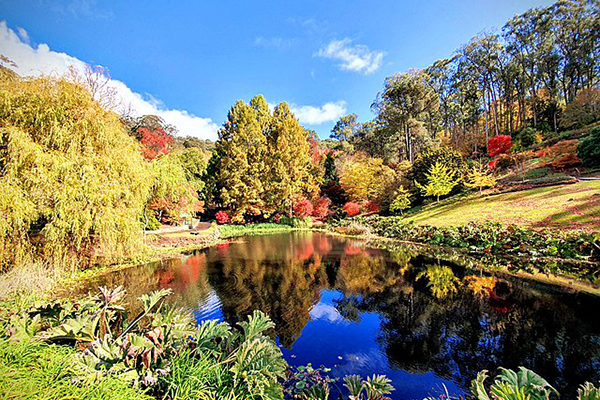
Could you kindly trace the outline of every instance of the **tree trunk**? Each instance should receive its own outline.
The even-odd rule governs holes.
[[[147,209],[147,205],[144,205],[144,217],[145,221],[144,230],[144,243],[146,246],[146,231],[148,224]]]

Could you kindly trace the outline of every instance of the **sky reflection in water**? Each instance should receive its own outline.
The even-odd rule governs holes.
[[[276,335],[286,360],[293,365],[324,365],[331,368],[336,378],[351,373],[360,375],[387,374],[396,388],[393,399],[418,399],[442,393],[444,384],[452,394],[463,394],[478,371],[485,369],[493,371],[500,366],[515,368],[522,365],[535,370],[556,386],[567,399],[584,380],[600,380],[600,322],[597,317],[600,299],[584,295],[571,294],[519,280],[493,279],[477,274],[473,276],[460,264],[402,247],[389,251],[365,247],[358,242],[312,232],[298,232],[273,235],[247,237],[162,263],[154,263],[109,274],[89,282],[84,290],[92,290],[99,285],[124,285],[132,305],[135,298],[154,289],[171,287],[175,292],[169,301],[193,309],[197,320],[218,319],[234,324],[256,309],[267,312],[276,324]]]

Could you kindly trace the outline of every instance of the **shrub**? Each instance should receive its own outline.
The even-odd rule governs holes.
[[[512,148],[513,144],[512,143],[512,139],[510,135],[498,135],[488,140],[488,153],[490,157],[494,157],[500,154],[504,154],[508,152]]]
[[[370,232],[369,228],[364,225],[357,223],[351,223],[350,225],[344,226],[339,227],[335,228],[336,232],[340,233],[340,234],[356,236],[361,235],[369,234]]]
[[[164,289],[139,297],[144,310],[130,323],[121,302],[125,294],[121,288],[111,289],[101,288],[99,296],[73,304],[67,301],[41,304],[11,317],[8,331],[12,342],[31,343],[38,348],[38,341],[61,343],[72,352],[65,352],[62,362],[50,370],[54,383],[85,387],[93,391],[98,382],[112,381],[122,383],[121,387],[113,385],[124,392],[123,397],[113,394],[100,398],[143,398],[143,392],[132,390],[136,388],[154,394],[156,398],[197,399],[200,392],[208,398],[254,398],[256,393],[262,393],[261,399],[267,400],[282,399],[283,389],[278,381],[284,378],[287,365],[277,344],[265,333],[275,326],[266,314],[256,311],[235,328],[216,320],[204,321],[196,328],[196,321],[188,311],[162,308],[163,299],[172,292]],[[2,345],[6,339],[0,338],[0,368],[5,357]],[[83,395],[71,398],[97,398]],[[0,386],[0,396],[7,385]],[[64,387],[66,393],[72,392]]]
[[[577,148],[577,154],[584,166],[589,167],[600,167],[600,127],[595,127],[591,132],[589,136],[580,142]]]
[[[375,201],[368,200],[363,203],[363,209],[370,213],[376,213],[380,211],[380,207],[378,203]]]
[[[495,170],[502,171],[508,170],[510,168],[516,167],[520,165],[524,162],[527,157],[526,153],[521,153],[517,154],[500,154],[493,160],[488,164],[490,168]]]
[[[548,168],[539,168],[527,172],[524,176],[525,179],[534,179],[542,177],[547,176],[549,172]]]
[[[279,223],[290,226],[294,228],[310,228],[312,225],[312,220],[309,216],[304,218],[296,217],[283,216],[279,219]]]
[[[220,211],[216,213],[215,217],[218,223],[221,224],[227,224],[231,222],[230,218],[227,212],[223,211]]]
[[[517,140],[521,143],[522,147],[526,148],[538,143],[541,143],[542,137],[540,133],[535,129],[531,127],[527,127],[522,130],[517,136]]]
[[[314,209],[312,203],[308,200],[301,200],[294,205],[294,214],[299,217],[301,218],[305,218],[313,214]]]
[[[592,88],[581,91],[574,100],[567,106],[560,122],[560,124],[563,128],[580,128],[590,124],[600,119],[600,88]]]
[[[345,204],[343,208],[349,218],[360,214],[361,208],[359,204],[351,202],[349,202]]]
[[[468,166],[466,161],[460,153],[452,149],[442,147],[442,148],[426,151],[418,155],[413,165],[412,173],[412,177],[414,181],[422,186],[426,186],[429,180],[428,175],[435,164],[438,163],[447,168],[455,177],[459,184],[462,182],[468,171]]]
[[[160,223],[153,212],[148,212],[147,215],[147,224],[145,220],[141,222],[146,223],[146,230],[155,230],[159,229],[161,225]]]
[[[313,214],[312,214],[314,217],[322,219],[327,217],[329,213],[329,208],[332,202],[331,201],[328,197],[322,197],[317,200],[316,201],[314,205]]]
[[[503,368],[499,368],[500,372],[489,389],[492,398],[500,400],[518,399],[549,400],[552,394],[559,396],[557,390],[550,385],[546,380],[534,372],[524,367],[519,367],[519,372]],[[488,376],[485,370],[478,373],[477,377],[472,381],[471,388],[471,392],[477,400],[490,399],[485,382]]]
[[[555,168],[565,168],[574,167],[580,165],[581,161],[577,155],[579,140],[575,139],[571,140],[564,140],[557,143],[548,149],[547,156],[550,160],[548,164]]]

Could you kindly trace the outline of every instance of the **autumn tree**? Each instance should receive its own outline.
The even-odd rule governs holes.
[[[409,191],[402,186],[397,189],[394,199],[390,205],[390,212],[395,213],[400,213],[402,214],[405,209],[409,207],[411,203],[410,199],[410,195]]]
[[[310,141],[310,132],[301,126],[286,103],[280,103],[271,114],[267,103],[263,96],[255,96],[248,104],[241,100],[237,102],[228,115],[228,119],[219,133],[219,139],[208,165],[205,177],[207,188],[211,193],[204,192],[204,197],[216,206],[232,209],[232,222],[244,222],[245,216],[256,217],[267,217],[276,212],[292,213],[295,201],[304,198],[314,198],[318,193],[318,186],[321,182],[323,157]],[[216,178],[211,180],[210,176],[215,174]]]
[[[425,196],[432,196],[436,197],[436,202],[439,202],[440,196],[448,195],[459,182],[455,177],[456,174],[443,164],[436,162],[427,174],[427,181],[426,185],[421,185],[417,182],[416,184]]]
[[[473,188],[478,188],[481,196],[483,187],[491,187],[496,184],[496,180],[487,164],[478,162],[473,165],[473,166],[469,172],[465,186]]]
[[[93,253],[111,261],[123,255],[130,255],[141,246],[140,217],[149,192],[149,172],[139,150],[139,145],[123,127],[117,115],[104,109],[84,87],[59,78],[39,77],[39,78],[0,80],[0,199],[0,264],[5,266],[34,259],[60,265],[71,263],[88,263]]]
[[[271,193],[271,201],[277,210],[287,210],[291,216],[295,200],[301,197],[314,197],[318,192],[319,179],[313,175],[310,150],[308,139],[308,133],[299,123],[285,102],[281,102],[274,110],[272,120],[271,131],[269,137],[269,159],[272,164],[272,171],[271,180],[273,189]]]
[[[179,223],[182,214],[190,214],[202,211],[202,205],[198,203],[197,187],[202,188],[203,184],[199,182],[195,166],[190,165],[189,161],[177,154],[170,154],[148,162],[150,189],[148,193],[147,205],[144,209],[144,223],[148,224],[148,209],[152,210],[159,221],[170,224]]]
[[[488,145],[488,153],[490,157],[494,157],[500,154],[504,154],[508,152],[512,148],[513,144],[512,143],[512,139],[510,135],[497,135],[489,140]]]
[[[226,122],[219,132],[219,139],[216,144],[215,156],[220,158],[214,162],[218,164],[218,185],[219,195],[223,206],[233,210],[232,222],[243,222],[245,214],[258,215],[262,212],[264,204],[264,183],[269,171],[266,158],[268,154],[267,143],[267,138],[264,132],[264,121],[260,120],[255,108],[239,99],[230,111]]]
[[[360,153],[346,159],[341,165],[340,180],[340,184],[351,201],[360,202],[370,200],[383,205],[389,204],[396,182],[396,175],[393,169],[385,165],[381,159],[373,158]]]

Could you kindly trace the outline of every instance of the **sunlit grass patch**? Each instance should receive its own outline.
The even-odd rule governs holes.
[[[0,398],[8,400],[42,399],[46,400],[71,399],[106,400],[127,400],[150,399],[150,397],[131,387],[126,383],[110,376],[97,383],[86,385],[75,385],[70,382],[73,377],[71,370],[72,360],[76,350],[66,347],[30,342],[12,343],[4,339],[0,339]]]
[[[421,211],[407,216],[405,220],[423,224],[428,224],[438,226],[458,226],[473,221],[477,222],[492,221],[510,224],[514,224],[537,228],[581,229],[589,231],[600,231],[600,181],[585,181],[576,184],[539,188],[484,197],[470,196],[458,199],[452,199],[426,207]]]

